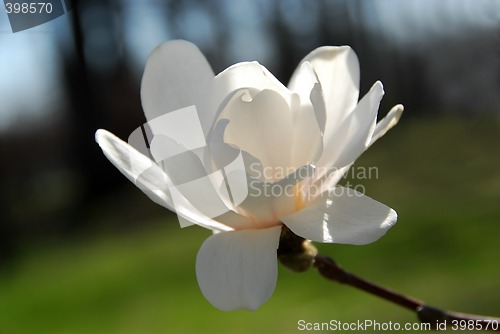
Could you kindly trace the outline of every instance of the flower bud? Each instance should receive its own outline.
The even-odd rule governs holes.
[[[285,266],[291,270],[297,272],[304,272],[313,266],[315,258],[317,254],[317,250],[310,240],[305,239],[294,234],[290,229],[283,225],[281,233],[279,247],[277,252],[279,261]]]

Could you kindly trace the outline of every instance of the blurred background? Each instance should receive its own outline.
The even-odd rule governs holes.
[[[149,201],[106,160],[93,138],[97,128],[106,128],[124,139],[144,121],[139,95],[141,75],[148,55],[160,42],[182,38],[196,43],[217,73],[235,62],[256,59],[285,83],[301,59],[314,48],[324,45],[351,45],[358,55],[361,66],[361,96],[377,80],[383,81],[386,93],[379,110],[382,117],[396,102],[406,105],[401,123],[360,158],[356,165],[378,168],[377,177],[368,180],[352,175],[351,183],[363,185],[368,195],[398,210],[399,222],[381,241],[369,246],[319,245],[321,251],[339,261],[345,268],[377,282],[446,309],[500,316],[500,65],[500,1],[490,0],[219,0],[88,0],[77,2],[66,15],[32,29],[13,33],[5,10],[0,9],[0,295],[0,334],[34,333],[223,333],[244,332],[295,333],[298,319],[314,322],[366,320],[416,322],[413,314],[358,291],[325,281],[314,271],[299,275],[281,268],[275,296],[256,312],[220,312],[207,303],[198,289],[194,272],[196,252],[210,232],[194,226],[181,230],[173,214]]]

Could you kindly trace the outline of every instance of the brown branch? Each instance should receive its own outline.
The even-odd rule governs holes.
[[[315,255],[313,266],[317,268],[320,274],[327,279],[351,286],[359,289],[415,312],[421,322],[429,324],[434,330],[438,324],[444,323],[449,327],[468,330],[472,329],[477,330],[500,331],[500,318],[446,311],[433,307],[427,305],[422,301],[409,297],[403,295],[363,279],[345,270],[329,257],[321,255]]]
[[[419,320],[423,323],[429,324],[432,329],[445,329],[441,327],[449,327],[455,330],[477,330],[500,331],[500,318],[479,315],[475,315],[445,311],[425,304],[423,301],[408,297],[381,286],[368,281],[349,272],[340,267],[336,262],[327,256],[319,255],[313,244],[308,240],[296,235],[289,229],[285,226],[283,226],[280,238],[280,243],[277,252],[278,258],[283,265],[292,270],[298,272],[303,272],[312,267],[316,267],[320,274],[326,278],[334,281],[354,287],[386,300],[416,313]]]

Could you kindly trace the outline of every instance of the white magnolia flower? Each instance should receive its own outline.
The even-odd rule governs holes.
[[[337,186],[340,179],[359,155],[398,122],[404,106],[396,105],[380,122],[376,122],[379,103],[384,93],[381,82],[377,82],[359,102],[359,66],[357,57],[350,47],[320,47],[306,56],[294,73],[287,88],[257,62],[237,63],[215,76],[203,55],[194,45],[185,41],[171,41],[158,47],[149,58],[142,81],[141,99],[150,130],[152,159],[147,156],[148,150],[136,149],[105,130],[97,130],[96,139],[109,160],[155,202],[176,212],[180,218],[215,231],[202,245],[196,259],[196,273],[201,291],[210,303],[221,310],[256,309],[270,298],[275,288],[277,277],[277,250],[283,224],[296,234],[309,240],[326,243],[367,244],[379,239],[397,220],[396,211],[354,190]],[[186,126],[177,126],[171,114],[179,118],[196,115],[195,121]],[[206,144],[192,144],[176,139],[181,138]],[[160,122],[165,115],[170,118]]]

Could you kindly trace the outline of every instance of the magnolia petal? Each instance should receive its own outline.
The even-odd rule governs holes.
[[[162,169],[150,159],[122,140],[106,130],[100,129],[96,132],[95,138],[97,142],[102,149],[105,155],[113,164],[123,174],[138,187],[152,200],[156,203],[165,207],[177,213],[179,218],[215,231],[229,231],[234,229],[226,225],[216,221],[208,217],[195,208],[183,197],[177,197],[175,203],[172,198],[170,190],[172,182]]]
[[[171,181],[170,191],[175,205],[180,197],[184,198],[206,216],[212,218],[219,216],[233,209],[231,198],[245,198],[249,192],[244,188],[233,187],[227,178],[224,171],[225,170],[230,170],[231,164],[223,167],[224,170],[216,170],[210,173],[208,173],[197,155],[191,151],[184,151],[161,161],[161,165]],[[177,145],[174,141],[165,136],[160,137],[154,137],[152,142],[151,147],[160,147],[164,148]],[[174,148],[166,151],[183,151]],[[158,152],[152,152],[156,159]],[[245,168],[242,161],[240,169]],[[161,145],[155,140],[161,140]],[[228,194],[228,187],[232,188]]]
[[[278,273],[277,268],[277,251],[281,229],[281,225],[267,229],[235,231],[215,234],[206,239],[199,250],[196,261],[196,273],[200,289],[207,300],[214,306],[224,311],[229,311],[241,309],[245,309],[254,311],[270,298],[275,288]]]
[[[304,197],[300,187],[300,181],[307,180],[313,176],[315,169],[314,165],[307,165],[298,169],[286,177],[275,183],[265,183],[249,178],[249,196],[240,206],[243,210],[257,222],[266,222],[266,225],[273,224],[280,221],[280,217],[287,215],[300,209],[305,201]]]
[[[187,151],[196,151],[202,149],[206,146],[205,136],[198,115],[197,110],[193,105],[185,108],[180,109],[167,113],[152,120],[148,121],[147,125],[145,129],[149,128],[152,138],[150,145],[151,152],[156,161],[158,162],[175,155]],[[155,140],[157,142],[162,140],[162,138],[166,138],[170,142],[155,144]]]
[[[259,91],[264,90],[272,90],[283,96],[288,103],[291,98],[291,92],[270,72],[263,66],[257,62],[242,62],[233,65],[224,70],[215,77],[215,84],[214,99],[218,105],[221,105],[225,99],[236,91],[242,89],[255,90]]]
[[[274,197],[273,206],[273,211],[275,216],[278,217],[284,216],[301,209],[304,202],[304,194],[301,190],[301,186],[311,179],[315,172],[315,166],[311,164],[301,167],[281,180],[271,185],[271,190],[269,192]]]
[[[202,227],[210,230],[216,233],[226,231],[230,231],[234,230],[234,228],[212,218],[207,216],[207,215],[199,210],[181,194],[177,193],[175,200],[175,211],[178,217],[179,221],[181,227],[186,227],[195,224]]]
[[[195,153],[194,151],[188,150],[182,145],[178,144],[174,139],[164,135],[162,136],[154,136],[151,142],[151,153],[154,159],[164,170],[174,185],[177,185],[201,178],[207,175],[207,173],[199,157]]]
[[[321,85],[319,79],[310,62],[305,61],[300,65],[300,69],[296,73],[292,83],[294,92],[297,93],[300,99],[301,108],[312,108],[314,112],[316,120],[322,132],[324,132],[326,120],[326,108]]]
[[[291,81],[289,84],[289,89],[298,94],[302,101],[308,101],[310,93],[313,88],[319,81],[318,77],[314,71],[312,64],[308,61],[303,61],[299,66]]]
[[[269,90],[263,90],[253,96],[244,91],[234,95],[233,99],[227,104],[221,116],[229,121],[225,128],[224,137],[225,143],[234,145],[250,154],[259,160],[263,166],[268,168],[266,177],[270,182],[278,180],[273,176],[277,172],[282,172],[285,167],[290,166],[291,152],[290,144],[293,138],[291,131],[292,127],[292,117],[289,106],[283,97],[275,91]]]
[[[169,181],[167,176],[159,166],[153,161],[113,134],[103,129],[99,129],[94,136],[96,140],[105,155],[115,167],[146,194],[154,202],[172,210],[174,206],[168,188]]]
[[[324,133],[324,144],[331,142],[330,137],[334,135],[342,122],[355,107],[357,103],[359,94],[359,80],[360,74],[358,58],[353,50],[348,46],[333,47],[327,46],[315,49],[304,58],[301,63],[310,62],[321,84],[326,108],[326,121]],[[301,72],[308,69],[300,65],[292,76],[288,87],[294,92],[301,86],[300,78],[304,77]]]
[[[314,85],[312,89],[309,97],[313,108],[317,123],[320,128],[322,134],[324,134],[326,125],[326,110],[325,101],[323,96],[322,87],[319,82]]]
[[[216,109],[213,104],[214,73],[204,56],[194,44],[181,40],[174,40],[161,45],[152,52],[147,62],[141,85],[141,98],[146,120],[150,121],[166,113],[190,106],[195,105],[205,134],[207,133],[215,115]]]
[[[376,126],[369,145],[370,146],[381,137],[389,130],[398,123],[404,109],[403,105],[399,104],[391,109],[383,119],[378,122]]]
[[[330,189],[334,188],[337,184],[342,178],[352,165],[349,165],[339,168],[334,167],[329,169],[322,177],[308,185],[310,189],[304,189],[306,194],[304,203],[306,207],[307,206],[321,196]]]
[[[347,117],[341,125],[336,133],[331,137],[331,141],[326,144],[322,156],[318,162],[318,166],[327,167],[341,168],[350,164],[362,154],[368,146],[375,128],[377,113],[380,101],[384,93],[382,84],[379,81],[374,84],[370,90],[360,101],[353,112]]]
[[[290,166],[296,168],[297,168],[306,164],[313,164],[319,159],[323,152],[323,144],[321,131],[318,125],[312,108],[308,106],[303,106],[295,118],[292,131],[293,133],[293,140],[291,144],[292,149],[291,151]]]
[[[324,128],[325,116],[325,108],[321,90],[321,86],[318,82],[315,74],[310,63],[306,62],[302,65],[305,69],[301,72],[302,76],[307,76],[300,80],[302,84],[298,89],[299,99],[292,99],[293,127],[293,141],[291,144],[292,149],[291,166],[297,168],[306,164],[315,163],[321,155],[323,150],[323,140],[322,131]]]
[[[243,215],[233,211],[227,211],[227,212],[213,219],[219,222],[236,230],[253,229],[257,227],[253,220]]]
[[[207,141],[208,149],[204,157],[205,166],[208,166],[209,170],[222,169],[229,165],[240,155],[243,159],[244,167],[244,171],[256,178],[261,178],[264,174],[262,168],[262,164],[259,159],[258,159],[247,152],[225,142],[224,137],[225,129],[229,123],[229,119],[222,119],[217,121],[210,133]]]
[[[361,245],[376,241],[381,237],[396,223],[397,213],[392,209],[352,189],[343,187],[336,187],[308,207],[299,212],[282,218],[283,223],[296,234],[304,238],[319,242]]]
[[[278,218],[274,211],[274,203],[275,197],[271,195],[272,184],[260,181],[247,174],[244,175],[238,175],[232,179],[235,180],[239,180],[241,184],[240,187],[246,186],[248,190],[248,196],[236,207],[236,211],[241,213],[246,216],[250,217],[254,223],[254,227],[261,228],[272,226],[279,223]]]

